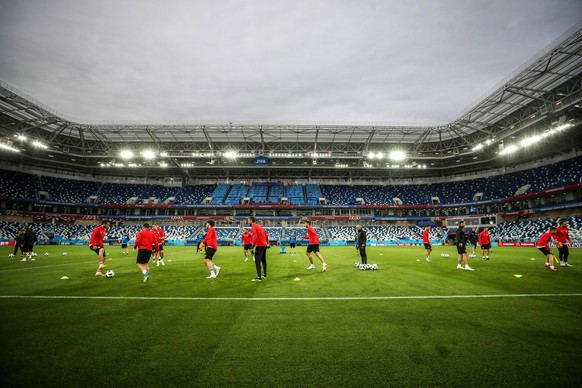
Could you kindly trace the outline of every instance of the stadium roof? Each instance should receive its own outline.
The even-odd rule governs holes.
[[[427,177],[474,171],[514,164],[580,149],[582,142],[582,22],[571,29],[472,105],[468,107],[452,122],[428,126],[346,123],[300,123],[186,122],[139,122],[83,121],[64,116],[30,97],[8,84],[0,81],[0,135],[2,144],[19,152],[2,151],[2,157],[12,163],[97,174],[120,175],[177,176],[216,178],[341,178]],[[527,139],[530,144],[511,154],[503,155],[511,146]],[[406,159],[399,161],[388,160],[386,156],[395,151],[405,151]],[[130,161],[120,159],[120,151],[130,149],[137,156]],[[271,160],[268,167],[254,165],[257,156],[267,156]],[[155,153],[154,159],[145,160],[139,154],[147,149]]]

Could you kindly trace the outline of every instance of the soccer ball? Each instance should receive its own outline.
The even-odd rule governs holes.
[[[48,256],[49,256],[49,253],[47,252],[43,255]]]
[[[472,258],[476,258],[476,255],[474,254],[470,254],[469,257]]]
[[[36,251],[35,253],[34,251],[32,254],[33,257],[36,257],[37,255]]]
[[[357,269],[360,265],[360,263],[359,262],[355,262],[354,264]]]
[[[377,270],[378,269],[378,265],[377,264],[373,264],[371,269],[373,270]]]
[[[67,256],[67,252],[63,252],[62,255],[63,256]]]
[[[366,268],[365,264],[360,264],[359,267],[360,270],[366,270]]]
[[[7,256],[11,258],[14,257],[16,256],[13,254],[10,254]]]
[[[108,270],[105,275],[105,276],[109,278],[113,278],[115,275],[115,274],[114,270]]]

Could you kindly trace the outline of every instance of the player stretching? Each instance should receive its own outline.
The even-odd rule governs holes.
[[[252,239],[252,235],[248,230],[247,228],[243,228],[243,233],[241,234],[241,238],[243,246],[245,259],[244,260],[246,263],[248,260],[248,252],[250,251],[253,256],[253,262],[255,258],[254,256],[253,247],[251,240]]]
[[[556,245],[559,251],[560,267],[572,267],[572,265],[568,263],[569,249],[567,243],[569,242],[572,246],[572,242],[569,236],[567,221],[566,219],[560,219],[558,228],[557,226],[556,241],[557,239]]]
[[[147,282],[149,279],[149,261],[154,250],[155,254],[159,252],[158,235],[153,231],[149,229],[149,224],[145,222],[142,226],[142,230],[137,235],[133,249],[139,248],[136,260],[136,265],[143,275],[143,283]]]
[[[481,233],[479,233],[478,240],[480,247],[481,245],[482,251],[482,260],[489,260],[489,256],[491,248],[491,241],[488,227],[485,227]]]
[[[162,266],[165,266],[164,257],[164,252],[163,247],[165,240],[165,234],[163,230],[157,224],[153,224],[153,233],[157,238],[157,243],[159,247],[159,253],[157,250],[154,256],[154,261],[156,261],[156,266],[160,265],[161,262]]]
[[[549,244],[550,240],[556,236],[557,231],[556,227],[551,226],[548,232],[545,232],[539,239],[536,245],[538,249],[546,256],[546,261],[544,267],[548,268],[552,271],[558,271],[554,266],[554,260],[555,258],[551,251]]]
[[[429,232],[430,230],[430,225],[426,225],[422,235],[423,244],[425,249],[426,256],[425,258],[426,262],[431,262],[430,258],[430,254],[432,251],[432,246],[430,242]]]
[[[457,248],[458,256],[458,260],[457,269],[465,270],[470,271],[475,271],[468,265],[468,261],[466,249],[467,238],[464,232],[465,222],[464,220],[459,221],[459,226],[456,232],[455,237],[455,241]],[[460,264],[464,262],[464,267]]]
[[[319,251],[319,243],[320,243],[317,232],[315,230],[311,225],[310,221],[306,220],[304,223],[307,230],[308,235],[301,237],[305,239],[309,239],[309,244],[306,251],[307,256],[310,262],[310,266],[306,268],[309,270],[315,269],[314,262],[313,263],[312,252],[316,255],[322,263],[322,271],[326,273],[327,265],[324,260],[323,257]]]
[[[95,276],[104,276],[102,270],[107,267],[104,263],[106,257],[106,253],[104,247],[104,239],[106,232],[110,225],[109,221],[101,220],[101,225],[96,227],[93,231],[91,236],[89,248],[95,252],[98,256],[99,265]]]
[[[217,236],[216,232],[214,228],[215,222],[212,220],[207,220],[206,226],[208,230],[206,236],[200,244],[198,249],[203,249],[205,246],[205,254],[204,263],[210,271],[210,275],[206,278],[216,278],[220,275],[221,268],[214,264],[212,260],[214,255],[218,249],[217,244]]]

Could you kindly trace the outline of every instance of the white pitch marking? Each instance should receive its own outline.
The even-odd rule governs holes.
[[[571,294],[501,294],[479,295],[438,295],[416,296],[395,296],[373,297],[308,297],[304,298],[284,297],[262,297],[256,298],[234,297],[230,298],[226,297],[148,297],[126,296],[68,296],[32,295],[0,295],[0,299],[74,299],[117,300],[165,300],[188,301],[330,301],[345,300],[349,301],[354,300],[399,300],[422,299],[467,299],[490,298],[508,298],[531,297],[581,297],[582,293],[573,293]]]

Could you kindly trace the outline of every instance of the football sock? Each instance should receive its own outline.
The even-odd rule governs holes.
[[[147,272],[147,270],[143,269],[145,270],[142,270],[142,272],[145,276]]]

